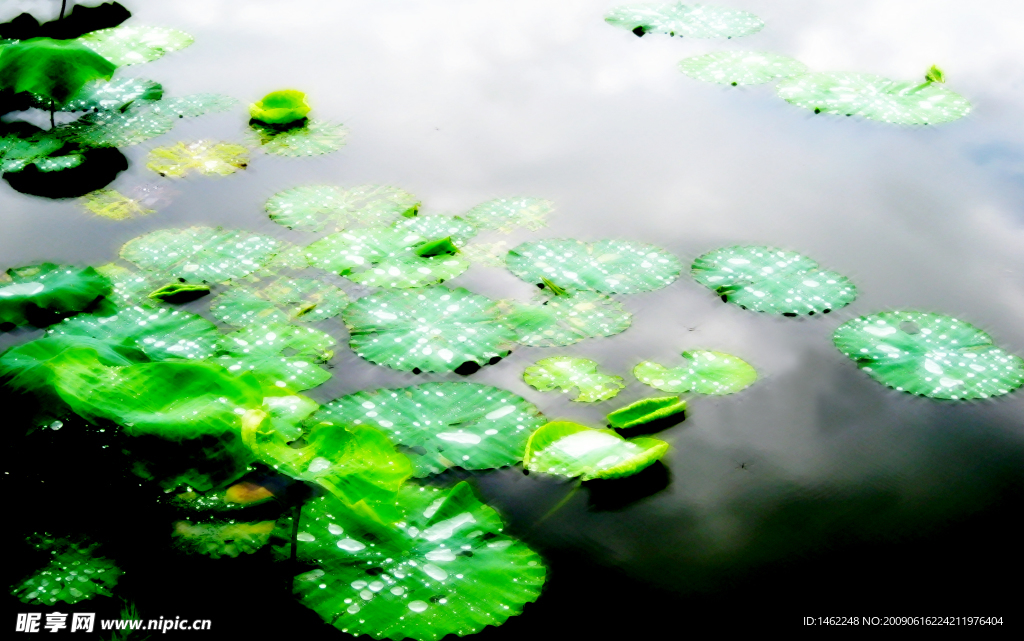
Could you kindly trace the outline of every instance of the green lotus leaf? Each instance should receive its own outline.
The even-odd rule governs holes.
[[[527,445],[524,457],[524,467],[530,471],[571,477],[579,477],[584,480],[619,478],[635,474],[661,459],[668,452],[669,444],[655,438],[642,437],[626,440],[611,429],[594,429],[571,422],[559,421],[546,424],[534,432]]]
[[[499,241],[494,243],[470,243],[460,249],[462,257],[472,263],[480,264],[487,267],[500,268],[506,267],[505,261],[508,251],[506,247],[507,243],[503,241]]]
[[[240,104],[238,100],[227,95],[210,93],[202,93],[165,99],[152,107],[155,112],[179,118],[198,117],[208,113],[218,113],[227,112],[235,108]]]
[[[348,222],[355,221],[378,226],[389,224],[402,217],[415,216],[420,204],[416,197],[400,189],[390,186],[364,185],[345,190],[331,185],[305,185],[277,193],[266,202],[266,209],[272,221],[289,228],[304,231],[320,231],[330,222],[334,222],[339,230],[345,227]]]
[[[330,335],[311,328],[284,324],[252,324],[223,337],[219,346],[220,355],[215,361],[233,372],[252,372],[263,385],[283,387],[298,390],[312,389],[330,378],[331,374],[316,364],[328,360],[334,354],[328,349],[337,342]]]
[[[249,107],[251,117],[262,122],[273,124],[288,124],[305,118],[311,109],[306,100],[306,95],[302,92],[295,90],[281,90],[269,93],[260,100]]]
[[[164,285],[150,293],[148,297],[157,301],[178,304],[189,302],[210,294],[210,286],[175,282]]]
[[[577,397],[570,400],[578,402],[595,402],[607,400],[614,397],[625,386],[621,377],[606,374],[598,371],[596,362],[588,359],[565,356],[556,356],[543,359],[524,370],[524,381],[539,391],[550,391],[557,388],[566,394],[574,388],[579,390]]]
[[[675,396],[642,399],[609,413],[606,418],[610,427],[624,429],[666,420],[677,415],[684,414],[687,406],[686,402]]]
[[[782,80],[776,87],[779,96],[792,104],[821,113],[852,116],[857,115],[869,119],[904,125],[919,125],[936,124],[956,120],[968,114],[972,108],[969,101],[958,94],[927,81],[922,84],[915,82],[898,82],[872,74],[856,73],[811,73]]]
[[[289,441],[297,440],[302,434],[302,425],[315,412],[320,408],[319,403],[286,387],[264,387],[263,411],[267,414],[270,425],[280,436]]]
[[[629,294],[659,289],[673,282],[678,276],[682,268],[678,260],[672,255],[652,245],[629,241],[607,240],[590,243],[569,239],[548,239],[523,243],[509,251],[506,263],[511,273],[528,282],[541,283],[545,277],[562,287],[591,290],[608,294],[614,293]]]
[[[19,172],[30,164],[35,164],[52,157],[60,157],[56,154],[65,147],[66,142],[55,130],[35,132],[24,136],[12,134],[0,138],[0,172]]]
[[[518,343],[535,347],[568,346],[589,337],[611,336],[620,333],[630,326],[632,316],[620,303],[600,293],[588,291],[577,291],[559,295],[543,294],[536,299],[539,304],[527,305],[514,301],[504,302],[508,309],[505,321],[516,331]]]
[[[394,443],[405,446],[415,468],[415,476],[421,477],[440,472],[447,468],[486,469],[512,465],[520,461],[528,436],[545,421],[537,408],[519,396],[501,389],[473,383],[439,382],[403,388],[354,393],[335,400],[322,407],[313,417],[313,421],[329,418],[339,424],[366,424],[378,428],[387,434]]]
[[[59,129],[64,137],[83,146],[102,147],[121,147],[135,145],[170,131],[173,127],[174,121],[170,116],[155,111],[149,106],[132,104],[126,110],[100,111],[88,113],[77,120]]]
[[[0,324],[22,325],[28,323],[45,325],[53,322],[63,316],[79,312],[89,307],[98,299],[108,295],[113,291],[110,280],[91,267],[81,268],[44,263],[43,264],[11,269],[6,272],[12,280],[11,284],[0,286]]]
[[[48,336],[86,336],[105,341],[110,344],[142,350],[152,360],[182,359],[201,360],[213,356],[220,336],[214,324],[200,316],[185,311],[137,305],[117,308],[112,315],[82,314],[65,320],[51,327],[47,332]]]
[[[87,194],[81,198],[82,206],[88,211],[96,215],[114,220],[124,220],[154,213],[154,210],[146,208],[136,199],[132,199],[112,189],[102,189]]]
[[[945,83],[944,72],[934,64],[925,74],[925,80],[928,82],[932,82]]]
[[[733,246],[712,251],[697,258],[690,269],[696,281],[720,295],[723,300],[754,311],[772,313],[792,317],[802,314],[828,313],[853,301],[857,294],[856,288],[846,277],[834,272],[822,270],[814,261],[799,254],[763,246]]]
[[[147,304],[153,302],[147,297],[156,284],[150,282],[146,275],[128,269],[115,263],[109,263],[95,268],[97,272],[109,278],[112,284],[113,290],[106,299],[118,307],[130,307],[142,304]]]
[[[241,287],[232,289],[215,298],[211,303],[210,313],[218,320],[228,325],[243,326],[254,324],[284,324],[289,322],[288,316],[272,302],[261,297],[254,291],[247,288]]]
[[[129,105],[159,101],[163,95],[163,87],[154,81],[138,78],[119,78],[115,80],[105,81],[100,80],[89,82],[67,100],[61,107],[61,111],[115,110],[117,111],[126,110]],[[39,104],[40,109],[48,105]]]
[[[532,231],[536,231],[547,225],[546,219],[554,210],[554,203],[543,199],[524,197],[501,198],[488,201],[474,207],[465,214],[465,219],[475,226],[482,229],[495,229],[507,234],[516,228],[522,227]]]
[[[90,81],[98,79],[110,79],[116,67],[93,51],[73,40],[56,40],[48,38],[32,38],[0,48],[0,89],[15,92],[28,92],[60,106]]]
[[[253,273],[252,278],[262,279],[275,277],[280,275],[282,271],[300,271],[305,269],[309,266],[305,256],[305,247],[301,246],[282,243],[279,251],[272,260]]]
[[[509,354],[509,344],[515,339],[512,330],[500,322],[500,312],[495,301],[460,288],[453,290],[440,286],[414,291],[396,291],[369,295],[355,301],[345,310],[343,318],[350,331],[350,346],[361,357],[371,362],[406,371],[445,372],[454,371],[470,373],[481,366],[498,361]]]
[[[183,279],[189,282],[222,282],[248,275],[270,260],[281,245],[280,241],[267,236],[253,235],[246,232],[205,227],[193,227],[185,229],[167,229],[154,231],[127,242],[121,249],[120,256],[145,270],[161,272],[165,276]]]
[[[1024,385],[1024,360],[997,347],[987,334],[964,321],[938,314],[913,311],[889,311],[854,319],[840,326],[833,335],[833,341],[837,348],[877,381],[894,389],[932,398],[956,400],[987,398],[1004,395]]]
[[[288,278],[282,277],[270,283],[259,292],[262,296],[278,305],[287,312],[288,319],[301,322],[313,322],[333,317],[341,313],[350,304],[350,299],[344,291],[337,287],[321,280],[298,278]]]
[[[670,369],[650,361],[641,362],[633,370],[634,376],[645,384],[663,391],[675,393],[691,392],[709,395],[724,395],[737,392],[747,387],[757,379],[757,373],[749,364],[734,356],[720,352],[700,350],[690,350],[681,354],[687,363],[680,367]]]
[[[123,25],[118,27],[90,32],[80,37],[77,41],[88,47],[117,66],[125,66],[153,61],[168,53],[180,50],[192,44],[194,40],[189,34],[173,29],[157,27]]]
[[[451,633],[463,636],[480,632],[486,625],[500,625],[538,597],[547,574],[542,558],[522,542],[503,533],[502,521],[494,510],[479,501],[464,481],[449,490],[430,487],[405,486],[398,497],[404,517],[400,525],[385,532],[367,527],[365,520],[327,496],[308,502],[299,524],[298,556],[319,566],[295,577],[294,588],[300,601],[343,632],[381,639],[435,641]]]
[[[171,146],[154,148],[150,151],[146,167],[162,176],[175,177],[183,177],[192,170],[205,175],[229,175],[249,165],[248,149],[239,145],[201,140],[190,143],[179,142]]]
[[[460,275],[469,267],[468,263],[459,257],[449,255],[419,256],[416,250],[433,239],[418,234],[414,229],[405,229],[401,223],[393,227],[376,227],[339,232],[328,236],[310,245],[306,250],[306,256],[311,266],[337,273],[355,282],[368,286],[395,288],[414,288],[437,284]]]
[[[348,132],[343,125],[323,121],[309,120],[306,124],[281,131],[270,127],[262,127],[255,123],[249,128],[252,132],[252,146],[256,146],[266,153],[290,157],[297,157],[327,154],[338,150],[345,145]]]
[[[48,564],[12,587],[11,594],[24,603],[36,606],[54,606],[59,602],[74,604],[98,596],[112,596],[122,572],[111,559],[95,554],[99,544],[85,541],[74,542],[69,540],[36,534],[30,541],[36,549],[48,551],[52,557]]]
[[[249,522],[227,522],[193,523],[187,520],[174,522],[172,536],[175,546],[187,553],[202,554],[215,559],[223,557],[235,558],[242,554],[252,554],[268,543],[275,526],[275,521]]]
[[[720,51],[687,58],[679,62],[679,68],[684,74],[701,81],[723,84],[740,85],[762,84],[781,78],[794,76],[806,73],[807,67],[803,63],[783,55],[770,52]]]
[[[399,219],[393,226],[397,230],[414,233],[424,238],[435,239],[447,238],[459,248],[470,239],[477,235],[477,229],[467,221],[457,216],[428,215],[410,217],[406,220]]]
[[[649,33],[660,33],[676,36],[704,39],[741,37],[758,32],[764,27],[764,22],[754,14],[725,7],[699,4],[687,5],[680,2],[669,2],[656,4],[633,4],[615,8],[605,15],[605,21],[612,25],[627,29],[639,36]]]

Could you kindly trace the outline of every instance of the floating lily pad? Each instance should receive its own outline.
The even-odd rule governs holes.
[[[145,270],[160,272],[164,275],[192,282],[222,282],[248,275],[270,260],[281,246],[281,242],[270,237],[250,234],[246,232],[205,227],[192,227],[185,229],[172,229],[158,230],[128,241],[121,249],[120,256]]]
[[[359,356],[375,363],[406,371],[444,372],[453,371],[470,373],[480,366],[496,362],[507,355],[514,336],[512,330],[500,322],[500,312],[495,301],[460,288],[452,290],[445,287],[432,287],[416,291],[396,291],[369,295],[355,301],[345,310],[344,320],[350,331],[350,345]]]
[[[139,201],[128,197],[113,189],[101,189],[85,195],[81,200],[82,206],[88,211],[96,215],[114,220],[123,220],[151,214],[156,212],[141,205]]]
[[[487,267],[500,268],[506,267],[505,261],[508,251],[506,242],[502,241],[492,243],[470,243],[460,249],[462,257],[470,262],[482,265]]]
[[[275,521],[252,522],[194,523],[186,520],[174,523],[172,534],[175,545],[187,553],[196,553],[215,558],[228,557],[235,558],[242,554],[252,554],[268,543],[275,526]]]
[[[591,337],[609,336],[622,332],[630,326],[632,316],[620,303],[600,293],[588,291],[576,291],[560,295],[542,294],[536,299],[539,304],[527,305],[513,301],[507,302],[508,309],[506,321],[517,332],[517,343],[537,347],[566,346]]]
[[[201,360],[213,356],[220,336],[213,324],[200,316],[185,311],[141,306],[119,308],[114,315],[82,314],[65,320],[47,330],[50,336],[87,336],[105,341],[109,343],[142,350],[152,360],[180,359]]]
[[[343,125],[322,121],[310,120],[305,125],[284,130],[280,130],[254,125],[249,128],[255,132],[253,144],[266,153],[291,157],[320,155],[336,151],[345,145],[348,131]]]
[[[450,634],[471,635],[490,625],[499,626],[539,596],[547,574],[542,558],[523,543],[504,534],[501,519],[494,510],[478,501],[464,481],[451,489],[405,487],[398,500],[404,515],[400,528],[370,529],[364,521],[328,497],[312,500],[305,507],[299,524],[298,549],[299,557],[319,566],[295,578],[294,588],[301,602],[344,633],[396,640],[435,641]]]
[[[258,325],[254,324],[222,337],[219,348],[221,355],[215,361],[233,373],[251,371],[263,385],[285,387],[296,390],[304,390],[318,386],[330,378],[331,374],[318,366],[317,362],[325,362],[334,354],[328,349],[337,343],[330,335],[311,328],[282,324]]]
[[[753,383],[757,378],[756,372],[749,364],[734,356],[720,352],[700,350],[683,351],[682,357],[688,362],[680,367],[670,369],[650,361],[641,362],[633,370],[634,376],[643,383],[660,390],[675,393],[692,392],[710,395],[723,395],[738,392]]]
[[[240,102],[236,99],[226,95],[210,93],[201,93],[192,95],[164,99],[152,108],[157,112],[179,118],[196,117],[209,113],[227,112],[239,106]]]
[[[161,99],[163,92],[162,86],[157,82],[140,78],[120,78],[108,81],[95,81],[86,85],[61,106],[61,111],[112,110],[121,110],[132,104],[157,101]],[[39,104],[39,108],[48,108],[48,105]]]
[[[188,34],[178,30],[166,28],[145,26],[125,26],[90,32],[79,38],[79,41],[116,65],[123,66],[148,62],[158,59],[167,53],[182,49],[192,44],[193,38]]]
[[[248,151],[245,147],[228,143],[217,143],[210,141],[201,140],[189,143],[179,142],[172,146],[154,148],[149,154],[146,167],[162,176],[181,177],[192,171],[208,175],[229,175],[240,169],[246,168],[249,162]]]
[[[406,220],[400,219],[391,226],[397,230],[415,233],[424,238],[433,239],[448,238],[456,245],[461,247],[470,239],[477,235],[477,228],[459,216],[430,215],[410,217]]]
[[[621,377],[605,374],[598,371],[596,362],[588,359],[565,356],[556,356],[541,360],[524,370],[524,381],[539,391],[550,391],[557,388],[566,394],[574,388],[579,390],[577,397],[571,400],[579,402],[595,402],[607,400],[615,396],[625,386]]]
[[[87,308],[98,299],[112,293],[111,281],[91,267],[81,268],[45,263],[7,270],[12,283],[0,286],[0,324],[22,325],[27,323],[46,325],[56,321],[62,316],[82,311]]]
[[[545,422],[536,407],[517,395],[497,388],[472,383],[438,382],[403,388],[360,392],[337,399],[322,407],[313,417],[313,422],[328,417],[341,424],[367,424],[381,429],[397,444],[406,446],[418,477],[440,472],[447,468],[484,469],[501,467],[514,464],[521,460],[523,450],[531,432]]]
[[[261,297],[253,290],[246,288],[233,288],[211,301],[210,312],[218,320],[226,324],[237,326],[244,326],[256,323],[263,324],[276,324],[289,322],[288,316],[272,302]]]
[[[610,426],[614,428],[625,429],[657,422],[665,421],[673,417],[683,415],[687,406],[686,402],[675,396],[642,399],[612,412],[608,414],[606,418]]]
[[[912,311],[891,311],[862,317],[849,321],[838,328],[832,337],[836,347],[878,382],[898,390],[933,398],[958,400],[996,397],[1009,393],[1024,384],[1024,360],[995,346],[987,334],[964,321],[938,314]]]
[[[285,310],[290,320],[302,322],[313,322],[333,317],[341,313],[350,303],[349,297],[339,288],[321,280],[298,278],[279,278],[262,289],[260,294]]]
[[[536,231],[547,225],[546,219],[554,211],[554,205],[551,201],[535,198],[520,197],[516,198],[503,198],[491,200],[476,206],[465,214],[465,219],[480,229],[496,229],[504,233],[510,233],[513,229],[521,227],[532,231]]]
[[[112,560],[95,554],[98,543],[76,542],[44,535],[35,535],[32,547],[49,552],[52,556],[48,564],[27,578],[12,586],[11,593],[23,603],[39,606],[54,606],[58,602],[73,604],[98,596],[113,596],[112,591],[122,573]]]
[[[655,4],[633,4],[615,8],[605,16],[605,21],[612,25],[627,29],[639,36],[649,33],[661,33],[675,36],[705,39],[714,38],[729,38],[745,36],[758,32],[764,27],[764,22],[754,14],[725,7],[698,4],[688,5],[678,2]]]
[[[692,275],[699,283],[719,294],[724,301],[733,303],[750,310],[792,316],[803,314],[828,313],[853,301],[856,297],[856,288],[846,277],[834,272],[822,270],[814,261],[799,254],[763,246],[733,246],[712,251],[697,258],[692,265]]]
[[[96,268],[97,272],[109,278],[113,287],[113,292],[106,298],[117,307],[130,307],[147,302],[148,295],[155,285],[149,281],[145,274],[135,272],[115,263],[109,263]]]
[[[625,294],[656,290],[669,284],[677,278],[682,268],[678,260],[672,255],[657,247],[643,243],[629,241],[607,240],[590,243],[569,239],[553,239],[522,243],[509,252],[506,263],[511,272],[525,281],[540,284],[545,277],[562,287],[597,291],[608,294],[613,293]]]
[[[41,162],[53,156],[65,146],[65,142],[55,131],[39,131],[23,136],[13,134],[0,138],[0,172],[15,172],[20,171],[30,164]]]
[[[98,146],[121,147],[135,145],[170,131],[173,127],[174,121],[170,116],[155,111],[151,108],[132,106],[125,111],[116,110],[88,113],[74,122],[62,127],[59,131],[70,140],[86,146]]]
[[[806,65],[792,58],[779,54],[767,52],[721,51],[683,59],[679,64],[679,68],[684,74],[701,81],[723,84],[740,85],[762,84],[776,79],[800,75],[807,71]]]
[[[416,197],[400,189],[388,186],[366,185],[344,190],[338,187],[327,185],[305,185],[275,194],[265,205],[272,221],[290,228],[303,231],[320,231],[330,222],[334,222],[340,230],[351,220],[373,225],[386,225],[403,216],[415,216],[420,204]]]
[[[531,471],[570,477],[579,477],[583,480],[618,478],[632,475],[655,463],[668,452],[668,443],[654,438],[642,437],[626,440],[611,429],[593,429],[575,423],[559,421],[546,424],[533,433],[528,443],[524,457],[524,466]]]
[[[966,115],[972,110],[969,101],[962,96],[933,83],[899,82],[871,74],[857,73],[809,73],[784,80],[777,85],[778,95],[790,103],[821,113],[840,115],[855,115],[874,120],[904,125],[935,124],[956,120]]]

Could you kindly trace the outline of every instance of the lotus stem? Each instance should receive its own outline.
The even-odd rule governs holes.
[[[54,113],[55,111],[53,98],[50,101],[50,117],[51,129],[55,128],[55,124]]]
[[[63,20],[65,12],[66,4],[66,0],[62,0],[61,10],[60,13],[59,20]]]
[[[578,478],[569,492],[554,506],[545,514],[540,519],[534,523],[534,526],[538,526],[546,520],[553,514],[566,505],[575,495],[580,488],[582,483],[582,480]]]

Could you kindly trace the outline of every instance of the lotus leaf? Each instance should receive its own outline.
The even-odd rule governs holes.
[[[120,256],[146,270],[160,272],[166,276],[183,279],[192,282],[223,282],[250,274],[269,261],[281,245],[281,241],[265,236],[253,235],[240,231],[203,227],[193,227],[185,229],[168,229],[151,232],[127,242],[121,249]]]
[[[288,441],[298,439],[302,434],[302,425],[320,406],[317,402],[286,387],[264,387],[264,399],[263,410],[268,416],[271,428],[279,435]]]
[[[193,38],[188,34],[174,29],[143,26],[121,26],[113,28],[98,30],[84,35],[77,40],[119,67],[153,61],[168,53],[182,49],[192,44]]]
[[[681,271],[681,264],[674,256],[652,245],[629,241],[607,240],[590,243],[569,239],[553,239],[522,243],[509,252],[506,263],[511,272],[527,282],[540,283],[544,277],[563,287],[592,290],[608,294],[615,293],[629,294],[659,289],[673,282]]]
[[[95,554],[98,544],[84,541],[78,542],[37,534],[32,547],[49,552],[52,556],[48,564],[32,575],[12,587],[12,594],[23,603],[38,606],[54,606],[58,602],[73,604],[98,596],[113,596],[112,591],[122,573],[112,560]]]
[[[642,399],[612,412],[605,417],[612,428],[624,429],[664,421],[678,415],[684,414],[687,406],[686,402],[675,396]]]
[[[75,41],[54,40],[49,38],[33,38],[0,48],[0,90],[8,90],[15,93],[28,92],[60,106],[90,81],[98,79],[110,79],[117,67]]]
[[[38,159],[33,163],[37,167],[38,171],[46,173],[56,171],[60,171],[77,167],[86,159],[82,154],[69,154],[67,155]]]
[[[685,5],[681,1],[655,4],[634,4],[615,8],[605,16],[605,21],[612,25],[627,29],[639,36],[649,32],[704,39],[741,37],[758,32],[764,27],[764,22],[754,14],[725,7],[709,5]]]
[[[258,146],[263,152],[282,156],[295,157],[318,155],[335,152],[345,145],[348,132],[343,125],[323,121],[309,120],[306,124],[281,131],[268,127],[262,127],[255,124],[250,128],[254,134],[253,146]]]
[[[869,119],[898,124],[911,125],[935,124],[956,120],[970,113],[971,105],[963,96],[931,83],[899,82],[871,74],[857,73],[809,73],[784,80],[777,85],[778,95],[790,103],[821,113],[840,115],[858,115]]]
[[[504,233],[508,233],[519,226],[532,231],[536,231],[545,226],[547,217],[554,211],[554,204],[550,201],[536,198],[522,197],[515,198],[501,198],[488,201],[474,207],[465,214],[465,219],[480,229],[496,229]]]
[[[306,100],[306,95],[302,92],[295,90],[280,90],[268,94],[262,99],[249,107],[251,117],[262,122],[272,124],[287,124],[304,119],[311,109]]]
[[[406,220],[399,219],[393,226],[396,230],[411,232],[426,238],[436,239],[447,238],[456,245],[460,247],[477,234],[476,228],[465,220],[457,216],[428,215],[411,217]]]
[[[684,74],[702,81],[722,84],[741,85],[762,84],[776,79],[794,76],[806,73],[807,67],[803,63],[783,55],[770,52],[721,51],[683,59],[678,66]]]
[[[165,114],[156,112],[152,108],[133,104],[126,110],[100,111],[87,114],[59,130],[70,140],[86,146],[104,147],[121,147],[135,145],[170,131],[174,124],[173,119]]]
[[[65,147],[66,142],[53,131],[39,131],[24,136],[12,135],[0,137],[0,172],[15,172],[20,171],[29,165],[45,160],[60,151]]]
[[[261,289],[261,295],[286,310],[289,319],[302,322],[313,322],[333,317],[341,313],[351,301],[344,291],[337,287],[321,280],[298,278],[280,278]]]
[[[205,555],[215,559],[223,557],[235,558],[242,554],[252,554],[268,543],[275,525],[274,521],[251,522],[195,523],[185,520],[174,523],[172,535],[176,546],[189,553],[196,553]]]
[[[111,315],[81,314],[58,323],[48,330],[48,336],[87,336],[116,345],[142,350],[152,360],[184,359],[199,360],[211,357],[215,352],[219,334],[213,324],[200,316],[180,310],[174,310],[137,305],[118,308]]]
[[[227,112],[239,105],[239,101],[234,98],[221,94],[201,93],[186,96],[166,99],[154,106],[154,111],[180,118],[191,117],[197,117],[209,113]]]
[[[681,354],[688,364],[680,367],[670,369],[648,360],[637,365],[633,371],[635,377],[643,383],[660,390],[675,393],[692,392],[710,395],[723,395],[738,392],[753,383],[757,378],[756,372],[749,364],[734,356],[720,352],[700,350],[690,350]]]
[[[289,322],[288,316],[272,302],[260,297],[256,292],[246,288],[234,288],[217,297],[212,301],[210,311],[216,319],[226,324],[237,326],[244,326],[256,323],[265,324],[283,324]]]
[[[206,175],[229,175],[240,169],[246,168],[249,162],[248,151],[245,147],[228,143],[216,143],[211,141],[202,140],[189,143],[180,142],[168,147],[158,147],[150,150],[146,167],[162,176],[181,177],[193,170]]]
[[[233,372],[246,371],[253,372],[263,385],[303,390],[318,386],[330,378],[332,375],[315,364],[327,360],[334,354],[328,350],[337,342],[329,335],[311,328],[284,324],[253,324],[223,337],[220,344],[220,356],[215,360]]]
[[[593,429],[575,423],[560,421],[548,423],[535,431],[529,440],[524,457],[524,466],[530,471],[571,477],[579,477],[584,480],[619,478],[635,474],[661,459],[668,451],[668,443],[654,438],[642,437],[626,440],[611,429]]]
[[[828,313],[853,301],[856,297],[856,288],[846,277],[834,272],[821,270],[816,262],[799,254],[763,246],[733,246],[712,251],[697,258],[692,265],[692,276],[701,284],[719,294],[724,301],[734,303],[745,309],[793,317],[802,314]]]
[[[130,198],[112,189],[101,189],[88,194],[81,198],[83,207],[88,211],[96,215],[114,220],[123,220],[155,213],[154,210],[142,206],[138,200]]]
[[[265,205],[272,221],[290,228],[302,231],[319,231],[332,221],[340,231],[350,220],[372,225],[386,225],[402,217],[415,216],[420,204],[416,197],[400,189],[388,186],[366,185],[345,190],[329,185],[305,185],[275,194]]]
[[[196,300],[210,293],[210,287],[206,285],[199,285],[175,282],[160,287],[149,294],[149,298],[157,301],[178,304],[189,302]]]
[[[109,263],[98,267],[96,271],[110,279],[113,287],[113,292],[106,297],[113,306],[128,307],[151,302],[148,297],[154,286],[145,275],[130,270],[115,263]]]
[[[933,398],[959,400],[995,397],[1009,393],[1024,384],[1024,360],[995,346],[987,334],[964,321],[938,314],[913,311],[890,311],[853,319],[839,327],[832,337],[836,347],[878,382],[898,390]]]
[[[367,528],[366,521],[328,497],[313,500],[304,507],[299,534],[298,550],[300,558],[317,564],[317,568],[296,577],[294,585],[300,601],[343,632],[381,639],[435,641],[449,634],[463,636],[479,632],[487,625],[500,625],[538,597],[547,574],[542,558],[522,542],[504,534],[502,521],[495,511],[479,501],[464,481],[449,490],[408,485],[400,491],[399,504],[405,516],[397,528]]]
[[[344,320],[350,331],[350,345],[358,355],[371,362],[406,371],[444,372],[454,371],[470,373],[480,366],[493,363],[508,355],[510,343],[515,339],[512,330],[500,322],[500,313],[495,301],[460,288],[452,290],[445,287],[432,287],[414,292],[398,291],[368,295],[353,302],[344,313]]]
[[[397,444],[405,446],[415,468],[415,476],[422,477],[456,466],[466,469],[486,469],[512,465],[519,461],[530,433],[545,422],[537,408],[519,396],[497,388],[472,383],[438,382],[403,388],[359,392],[334,400],[321,408],[312,420],[328,418],[339,424],[367,424],[381,429]]]
[[[596,362],[588,359],[565,356],[555,356],[541,360],[524,370],[524,381],[539,391],[550,391],[558,387],[564,394],[577,387],[579,391],[577,397],[571,400],[578,402],[595,402],[607,400],[617,395],[624,386],[623,379],[617,376],[605,374],[598,371]]]
[[[505,259],[508,252],[506,248],[507,243],[503,241],[499,241],[494,243],[471,243],[460,249],[463,258],[473,263],[479,264],[487,267],[502,268],[506,267]]]
[[[163,89],[160,84],[150,80],[135,78],[119,78],[111,81],[94,81],[88,83],[66,101],[61,107],[62,111],[114,110],[123,111],[133,104],[157,101],[163,97]],[[47,106],[39,103],[40,108]]]
[[[622,332],[630,326],[632,315],[616,301],[600,293],[588,291],[580,291],[557,295],[539,295],[537,305],[526,305],[513,301],[509,302],[506,321],[517,333],[517,343],[535,347],[566,346],[590,337],[609,336]]]
[[[43,264],[11,269],[6,272],[13,279],[11,284],[0,286],[0,324],[50,324],[61,316],[79,312],[87,308],[100,298],[109,295],[112,291],[111,281],[91,267],[81,268],[44,263]]]

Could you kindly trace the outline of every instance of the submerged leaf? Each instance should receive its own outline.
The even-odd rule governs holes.
[[[799,254],[763,246],[733,246],[712,251],[697,258],[692,265],[691,272],[696,281],[720,295],[723,300],[754,311],[794,316],[802,314],[828,313],[853,301],[856,297],[856,288],[846,277],[834,272],[821,270],[816,262]]]
[[[281,131],[268,127],[263,127],[254,124],[251,128],[255,133],[253,146],[258,146],[264,153],[293,157],[319,155],[334,152],[344,146],[349,131],[342,125],[323,121],[309,120],[306,124]]]
[[[556,356],[541,360],[524,370],[524,381],[539,391],[550,391],[558,387],[564,394],[575,388],[579,388],[579,395],[572,401],[583,402],[595,402],[607,400],[615,396],[625,386],[621,377],[602,373],[597,370],[598,364],[594,361],[588,359],[565,356]]]
[[[12,280],[11,284],[0,286],[0,325],[7,324],[22,325],[27,323],[46,325],[56,321],[62,316],[82,311],[87,308],[98,299],[112,293],[111,281],[91,267],[81,268],[44,263],[43,264],[11,269],[6,272]]]
[[[523,450],[531,432],[545,422],[535,406],[515,394],[493,387],[471,383],[439,382],[404,388],[360,392],[339,398],[322,407],[313,417],[313,421],[329,418],[339,424],[367,424],[381,429],[396,443],[406,447],[415,467],[415,476],[422,477],[457,466],[466,469],[487,469],[511,465],[521,460]]]
[[[112,189],[101,189],[85,195],[81,199],[83,207],[88,211],[96,215],[114,220],[123,220],[155,213],[154,210],[143,207],[138,200],[127,197]]]
[[[77,40],[118,66],[123,66],[153,61],[168,53],[182,49],[192,44],[193,38],[188,34],[174,29],[144,26],[123,26],[90,32],[81,37]]]
[[[206,175],[229,175],[240,169],[246,168],[249,162],[248,151],[245,147],[228,143],[215,143],[211,141],[202,140],[189,143],[180,142],[168,147],[158,147],[150,150],[146,167],[162,176],[181,177],[193,170]]]
[[[304,231],[320,231],[330,222],[334,222],[339,230],[351,221],[372,225],[386,225],[404,216],[415,216],[420,204],[416,197],[400,189],[390,186],[364,185],[345,190],[329,185],[305,185],[274,194],[266,203],[266,209],[273,221],[289,228]]]
[[[112,560],[95,554],[97,543],[77,542],[37,534],[32,542],[36,549],[47,551],[53,556],[47,565],[12,587],[11,593],[23,603],[32,605],[53,607],[59,602],[73,604],[98,596],[113,596],[112,591],[122,573]]]
[[[248,275],[270,260],[281,245],[281,241],[265,236],[254,235],[241,231],[204,227],[193,227],[185,229],[167,229],[154,231],[129,241],[120,250],[120,256],[146,270],[161,272],[165,275],[193,282],[222,282]]]
[[[571,477],[579,477],[583,480],[618,478],[632,475],[655,463],[668,452],[668,443],[654,438],[642,437],[626,440],[611,429],[593,429],[572,422],[558,421],[541,426],[529,439],[524,457],[524,466],[530,471]]]
[[[622,332],[630,326],[632,316],[620,303],[600,293],[588,291],[579,291],[556,295],[539,295],[536,305],[527,305],[514,301],[506,302],[509,309],[505,320],[517,333],[517,343],[535,347],[566,346],[590,337],[610,336]]]
[[[957,400],[987,398],[1006,394],[1024,385],[1024,360],[997,347],[986,333],[963,321],[939,314],[911,311],[894,311],[880,313],[851,320],[839,327],[832,337],[836,347],[878,382],[898,390],[933,398]]]
[[[614,428],[624,429],[666,420],[670,418],[684,413],[687,406],[686,402],[675,396],[642,399],[612,412],[607,415],[606,419],[609,425]]]
[[[794,76],[806,73],[807,69],[805,64],[784,55],[768,52],[720,51],[684,59],[679,64],[679,68],[684,74],[701,81],[723,84],[740,85],[762,84],[776,79]]]
[[[546,225],[546,218],[554,211],[554,205],[551,201],[535,198],[518,197],[520,198],[500,198],[485,202],[470,209],[465,215],[465,219],[480,229],[496,229],[504,233],[508,233],[519,226],[535,232]]]
[[[527,282],[540,283],[544,277],[563,287],[591,290],[608,294],[615,293],[629,294],[659,289],[674,281],[678,276],[682,267],[674,256],[652,245],[630,241],[607,240],[590,243],[569,239],[553,239],[525,242],[510,251],[505,262],[511,272]]]
[[[440,286],[414,291],[397,291],[368,295],[353,302],[344,312],[344,320],[350,331],[350,345],[358,355],[371,362],[406,371],[444,372],[453,371],[469,373],[488,363],[495,363],[509,353],[509,344],[515,339],[512,330],[500,322],[500,313],[495,301],[460,288],[452,290]]]
[[[656,4],[633,4],[615,8],[605,15],[605,21],[612,25],[627,29],[640,36],[650,32],[704,39],[740,37],[758,32],[764,27],[764,22],[754,14],[725,7],[709,5],[685,5],[681,1]]]
[[[172,534],[176,546],[189,553],[196,553],[205,555],[215,559],[223,557],[235,558],[242,554],[252,554],[268,543],[275,526],[275,521],[252,522],[195,523],[186,520],[175,522]]]
[[[757,378],[756,372],[749,364],[734,356],[720,352],[700,350],[692,350],[681,353],[687,364],[680,367],[669,369],[657,363],[646,361],[640,363],[633,370],[634,376],[643,383],[660,390],[675,393],[692,392],[710,395],[723,395],[738,392],[753,383]]]
[[[859,73],[810,73],[783,80],[777,87],[778,95],[788,102],[815,112],[839,115],[857,115],[874,120],[904,125],[936,124],[956,120],[970,113],[971,105],[963,96],[931,83],[899,82],[871,74]]]

